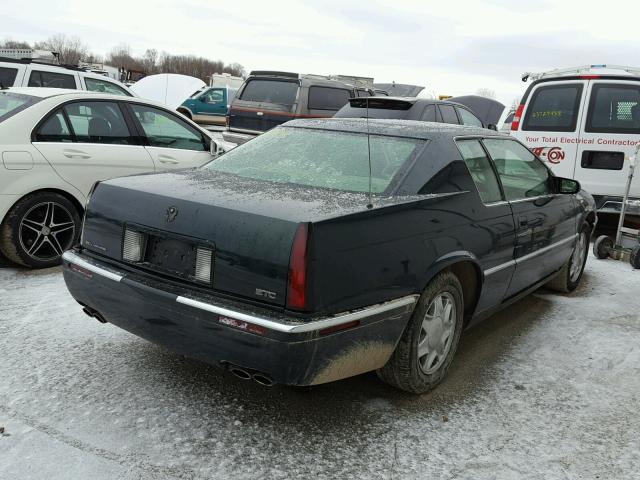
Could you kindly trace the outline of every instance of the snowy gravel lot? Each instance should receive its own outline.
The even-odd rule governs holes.
[[[433,393],[415,397],[386,387],[372,374],[309,389],[267,388],[240,380],[198,362],[186,360],[108,324],[104,326],[84,315],[66,291],[60,269],[33,271],[0,268],[0,428],[0,479],[92,480],[278,478],[551,479],[640,479],[640,272],[621,262],[589,259],[582,287],[572,295],[564,296],[541,290],[465,334],[448,379]]]

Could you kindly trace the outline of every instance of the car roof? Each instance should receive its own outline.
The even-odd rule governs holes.
[[[147,105],[159,107],[169,111],[173,110],[166,105],[159,102],[139,97],[134,97],[82,90],[39,87],[10,87],[10,88],[2,90],[30,96],[38,97],[43,99],[57,97],[65,97],[59,100],[65,101],[70,100],[95,99],[103,100],[126,101],[137,103],[143,103]]]
[[[285,123],[281,127],[288,127],[318,129],[359,133],[368,133],[382,135],[387,135],[425,139],[433,139],[437,137],[466,136],[501,136],[496,131],[472,126],[410,120],[382,119],[368,119],[357,118],[353,119],[347,118],[325,118],[323,119],[299,119]]]

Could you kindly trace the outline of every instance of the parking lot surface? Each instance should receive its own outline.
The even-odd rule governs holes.
[[[177,356],[108,324],[102,325],[84,315],[65,289],[60,268],[38,271],[0,268],[0,428],[0,479],[122,479],[337,478],[538,479],[640,479],[640,273],[624,263],[589,258],[583,284],[573,295],[560,295],[541,290],[465,333],[447,380],[435,391],[420,397],[393,390],[371,374],[312,388],[263,387],[236,378],[204,364]]]

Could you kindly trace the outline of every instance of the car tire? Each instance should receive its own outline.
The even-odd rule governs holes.
[[[589,240],[591,232],[591,227],[588,223],[584,223],[580,232],[573,251],[571,255],[556,277],[546,284],[547,288],[563,293],[569,293],[575,290],[579,286],[587,260],[589,248]]]
[[[640,269],[640,245],[638,245],[631,250],[629,259],[631,266],[635,269]]]
[[[52,192],[38,192],[26,196],[20,200],[10,209],[0,227],[0,250],[10,261],[23,266],[34,268],[45,268],[55,266],[61,263],[61,253],[70,248],[77,242],[80,235],[81,219],[79,212],[72,202],[62,195]]]
[[[464,322],[463,292],[459,279],[452,273],[447,271],[439,274],[431,281],[421,296],[394,352],[385,366],[377,371],[379,378],[385,382],[399,389],[414,393],[424,393],[436,387],[445,376],[457,349]]]

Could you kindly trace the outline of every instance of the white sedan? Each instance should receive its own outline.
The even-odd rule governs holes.
[[[63,251],[71,247],[79,238],[84,205],[95,181],[127,175],[200,166],[214,159],[222,150],[207,132],[181,115],[158,104],[138,98],[48,88],[11,88],[0,90],[0,251],[11,261],[29,267],[48,267],[58,264]]]

